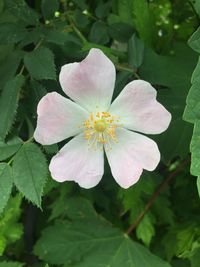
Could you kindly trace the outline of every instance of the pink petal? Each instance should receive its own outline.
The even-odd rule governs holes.
[[[100,108],[102,111],[106,111],[110,104],[113,93],[116,75],[115,68],[113,64],[104,54],[101,50],[97,49],[91,49],[88,55],[82,62],[78,63],[72,63],[64,65],[61,70],[59,78],[61,86],[64,92],[72,99],[86,109],[93,112],[96,108]]]
[[[87,142],[82,133],[74,138],[63,147],[57,155],[52,158],[49,168],[53,179],[59,182],[70,181],[74,181],[78,183],[81,187],[86,188],[90,188],[96,186],[102,178],[104,170],[104,166],[103,149],[99,149],[95,150],[93,148],[89,148]]]
[[[62,96],[55,92],[51,92],[53,93],[49,93],[41,99],[38,105],[37,111],[38,115],[37,126],[34,135],[35,140],[40,143],[44,145],[48,145],[59,142],[71,136],[73,136],[81,132],[83,127],[81,126],[84,120],[88,118],[88,113],[82,108],[75,103],[68,99]]]
[[[148,134],[157,134],[165,131],[168,127],[171,120],[171,115],[156,99],[157,92],[149,83],[142,80],[135,80],[127,85],[116,99],[112,104],[109,112],[120,117],[120,121],[125,128],[136,131]]]
[[[157,166],[160,160],[160,153],[158,149],[157,144],[152,140],[143,135],[136,133],[130,131],[119,127],[116,131],[118,142],[113,144],[111,150],[106,150],[106,153],[111,170],[113,176],[119,185],[124,188],[127,188],[136,183],[140,177],[143,169],[149,170],[150,171],[154,170]]]

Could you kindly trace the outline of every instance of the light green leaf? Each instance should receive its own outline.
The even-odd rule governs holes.
[[[199,0],[190,0],[190,1],[194,7],[198,15],[200,16],[200,4]]]
[[[149,250],[133,241],[126,235],[125,235],[118,230],[114,228],[106,221],[95,214],[88,217],[84,215],[83,209],[78,217],[70,217],[70,222],[65,221],[57,223],[53,226],[51,226],[44,230],[42,236],[37,243],[34,250],[36,254],[41,259],[53,264],[70,264],[70,266],[83,267],[96,267],[100,266],[105,267],[109,266],[112,267],[153,267],[170,267],[170,265],[148,251]]]
[[[47,164],[44,155],[36,144],[30,143],[25,143],[14,157],[13,166],[14,183],[20,192],[22,192],[25,197],[39,207],[41,207],[41,199],[43,191],[44,186],[47,178]]]
[[[20,147],[22,144],[22,143],[21,139],[17,137],[13,137],[13,138],[9,140],[6,142],[0,141],[0,161],[4,160],[8,158],[13,155],[13,154],[17,152],[17,151]]]
[[[144,55],[144,44],[135,34],[129,39],[128,44],[128,61],[130,66],[137,69],[139,67],[140,67],[143,61]]]
[[[56,78],[56,74],[54,60],[54,56],[52,52],[48,48],[42,47],[34,51],[26,54],[24,58],[24,63],[29,72],[32,77],[39,80],[42,79],[51,79],[55,80]]]
[[[193,134],[190,146],[190,150],[192,154],[191,157],[191,174],[196,176],[200,176],[200,119],[196,124],[195,122]]]
[[[150,214],[146,214],[136,229],[136,234],[139,240],[140,239],[141,239],[145,245],[149,246],[152,239],[155,234],[155,230],[154,225],[155,219],[154,217],[149,215]]]
[[[24,264],[16,262],[11,262],[3,261],[1,262],[0,263],[0,267],[22,267]]]
[[[152,16],[149,7],[148,1],[146,0],[134,0],[132,9],[133,15],[134,24],[139,34],[140,38],[146,42],[151,45],[152,43],[153,34],[152,33],[154,26],[153,28],[152,20]]]
[[[13,183],[11,167],[7,164],[5,163],[0,163],[0,213],[1,213],[6,205],[11,193]]]
[[[15,78],[6,83],[0,98],[0,122],[1,120],[0,129],[0,136],[3,140],[5,138],[11,127],[13,122],[18,104],[20,90],[24,82],[24,77],[21,75],[17,75]]]

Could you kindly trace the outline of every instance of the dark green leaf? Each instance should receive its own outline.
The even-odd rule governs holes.
[[[5,8],[9,10],[9,12],[15,16],[20,20],[24,21],[27,25],[32,25],[37,23],[39,18],[38,19],[38,14],[32,9],[30,8],[24,0],[4,0],[5,6]]]
[[[114,23],[110,25],[108,29],[109,31],[110,36],[114,39],[115,39],[120,42],[127,42],[132,35],[134,31],[133,27],[126,23],[119,22],[121,23]]]
[[[4,160],[8,158],[18,151],[19,148],[21,147],[22,143],[21,139],[17,137],[13,137],[13,138],[9,140],[6,142],[0,141],[0,161]]]
[[[48,48],[42,47],[34,51],[26,54],[24,58],[24,63],[29,72],[32,77],[39,80],[42,79],[56,79],[56,74],[54,60],[54,56],[52,52]]]
[[[27,30],[23,27],[20,25],[12,23],[3,23],[5,24],[0,24],[0,44],[9,44],[16,43],[20,41],[24,38],[25,38],[26,34],[27,34]]]
[[[108,31],[107,27],[105,23],[100,21],[96,21],[98,22],[95,22],[92,26],[89,37],[90,41],[98,44],[104,44],[108,43],[109,39]]]
[[[13,262],[9,261],[11,262],[3,261],[1,262],[0,263],[0,267],[22,267],[24,264],[16,262]]]
[[[20,90],[23,85],[24,81],[24,77],[22,75],[18,75],[13,79],[8,82],[7,83],[4,88],[0,98],[0,122],[1,120],[0,129],[0,136],[3,140],[5,138],[11,127],[13,122],[18,104],[19,98],[19,94]]]
[[[14,182],[19,191],[22,192],[25,197],[39,207],[41,206],[41,198],[43,193],[43,189],[46,181],[47,175],[47,164],[44,155],[41,151],[38,146],[32,143],[25,143],[21,148],[16,155],[13,162],[13,168]]]
[[[13,182],[12,176],[12,172],[11,168],[8,164],[4,163],[0,163],[0,213],[1,213],[6,205],[11,193]]]
[[[51,0],[51,2],[48,1],[50,0],[42,0],[41,7],[44,18],[48,20],[49,19],[55,18],[54,17],[54,15],[57,10],[58,12],[59,6],[59,1],[57,0]]]
[[[82,216],[76,218],[70,222],[61,222],[44,230],[42,236],[37,243],[35,247],[35,252],[40,258],[53,264],[70,264],[71,266],[82,267],[95,267],[100,266],[121,267],[122,265],[125,267],[169,267],[171,266],[152,254],[144,247],[134,242],[126,235],[125,235],[118,230],[114,228],[107,222],[94,214],[93,217],[84,217],[84,211],[82,211]]]

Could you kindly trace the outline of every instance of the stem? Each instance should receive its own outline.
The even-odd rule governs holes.
[[[180,164],[178,168],[169,175],[158,187],[151,197],[143,210],[138,216],[134,222],[130,226],[127,230],[126,233],[129,234],[136,228],[141,221],[145,215],[150,209],[156,199],[161,192],[168,184],[172,179],[172,178],[176,176],[190,160],[187,159],[183,161],[182,164]]]
[[[119,64],[115,64],[115,65],[118,70],[122,70],[127,71],[133,74],[137,79],[141,79],[139,75],[137,74],[136,70],[133,69],[123,65]]]
[[[75,25],[71,17],[69,16],[71,15],[66,14],[68,20],[70,24],[70,25],[74,31],[83,43],[87,43],[87,40],[77,27]]]

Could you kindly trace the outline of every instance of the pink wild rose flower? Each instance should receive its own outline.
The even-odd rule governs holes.
[[[117,98],[111,103],[115,83],[116,73],[114,65],[104,53],[98,49],[91,49],[88,55],[83,61],[67,64],[62,67],[59,78],[62,89],[73,101],[62,96],[56,92],[49,93],[40,100],[37,110],[38,115],[37,126],[34,135],[35,140],[44,145],[50,145],[61,141],[70,137],[74,136],[51,160],[49,168],[53,179],[60,182],[69,181],[74,181],[84,188],[91,188],[97,185],[103,176],[104,170],[104,150],[107,157],[113,177],[121,187],[127,188],[136,183],[142,174],[143,169],[153,171],[157,166],[160,160],[160,153],[156,143],[154,141],[139,133],[150,134],[157,134],[161,133],[167,129],[171,119],[171,115],[156,99],[157,92],[148,82],[141,80],[135,80],[127,84]]]

